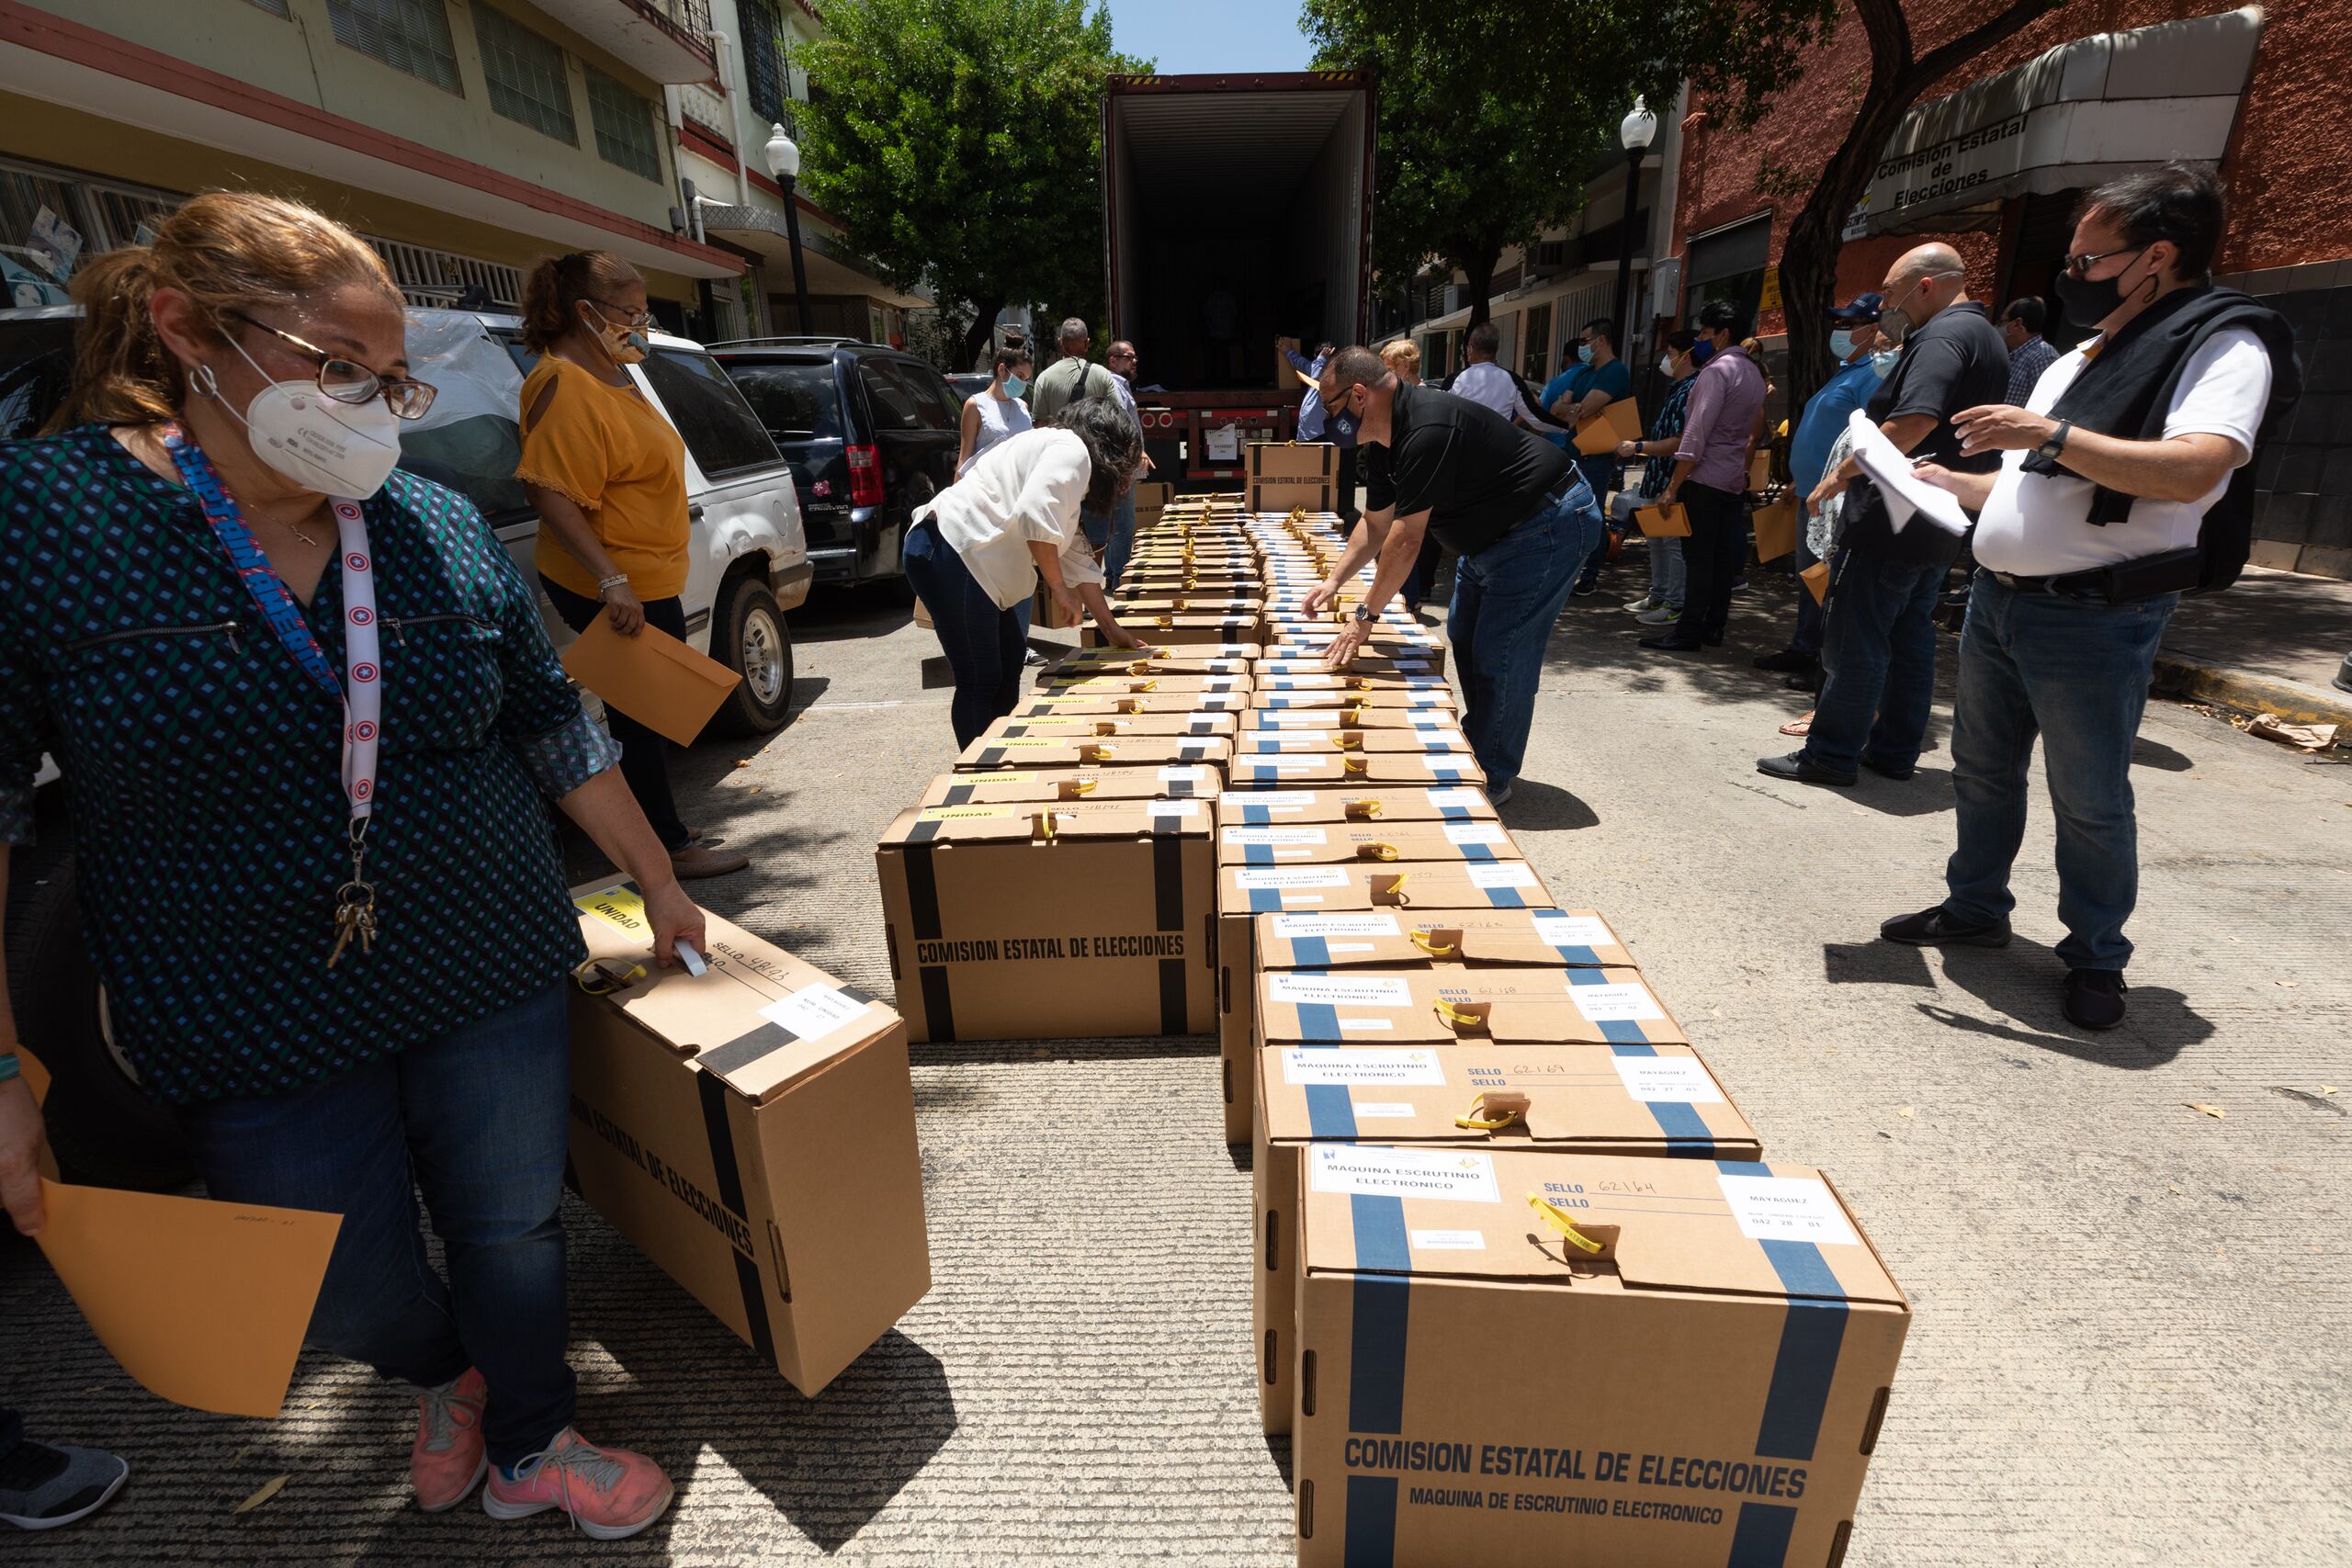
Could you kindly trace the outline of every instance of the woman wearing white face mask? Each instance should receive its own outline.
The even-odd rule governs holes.
[[[1622,458],[1648,458],[1640,484],[1622,490],[1611,501],[1612,511],[1629,525],[1638,509],[1663,504],[1665,489],[1673,468],[1672,456],[1683,428],[1692,382],[1712,346],[1688,328],[1668,333],[1657,369],[1673,382],[1653,417],[1647,441],[1621,441],[1616,453]],[[1662,536],[1647,539],[1651,582],[1647,594],[1625,606],[1644,626],[1671,625],[1680,617],[1685,581],[1681,537]]]
[[[523,304],[525,346],[542,356],[525,381],[520,399],[522,452],[517,472],[542,522],[534,558],[548,596],[567,625],[582,631],[601,615],[623,636],[635,637],[647,624],[681,640],[687,635],[682,595],[688,575],[691,538],[683,440],[625,367],[644,359],[650,318],[646,283],[629,265],[605,252],[582,252],[540,261],[526,281]],[[683,879],[717,876],[744,870],[749,858],[707,848],[678,815],[669,775],[670,741],[659,732],[608,706],[605,722],[621,747],[621,772]]]
[[[468,501],[393,468],[401,422],[424,413],[435,389],[407,378],[401,295],[368,243],[305,207],[249,194],[213,194],[189,200],[144,244],[108,253],[80,270],[77,382],[51,435],[0,448],[0,849],[33,840],[35,773],[47,749],[64,763],[85,929],[119,1048],[149,1093],[175,1108],[214,1197],[342,1215],[310,1339],[420,1390],[411,1474],[422,1508],[454,1507],[490,1472],[484,1508],[500,1518],[560,1506],[593,1533],[632,1534],[668,1506],[671,1484],[643,1456],[590,1446],[572,1428],[560,1196],[568,1136],[569,973],[584,953],[541,799],[549,795],[639,881],[662,961],[704,928],[547,644],[531,589]],[[28,1234],[45,1220],[31,1168],[44,1144],[0,985],[0,1200]],[[436,1270],[417,1228],[420,1187],[446,1250]]]

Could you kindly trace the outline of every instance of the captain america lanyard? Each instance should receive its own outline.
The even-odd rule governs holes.
[[[363,950],[372,939],[374,891],[363,875],[368,828],[374,807],[381,724],[381,665],[372,564],[362,509],[355,500],[329,498],[339,533],[347,682],[339,681],[291,592],[271,567],[207,456],[175,424],[163,431],[165,446],[264,621],[303,673],[343,708],[342,780],[350,812],[351,877],[337,893],[338,958],[352,931],[363,927]]]

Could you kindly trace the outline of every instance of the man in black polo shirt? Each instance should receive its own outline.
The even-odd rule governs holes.
[[[1522,763],[1545,647],[1580,567],[1599,539],[1602,525],[1597,503],[1567,452],[1478,405],[1431,388],[1402,385],[1371,350],[1356,345],[1333,357],[1320,378],[1323,405],[1356,418],[1359,464],[1367,486],[1367,508],[1330,576],[1306,597],[1310,614],[1329,605],[1344,583],[1376,555],[1375,581],[1326,656],[1335,669],[1353,660],[1379,611],[1407,581],[1428,534],[1459,556],[1448,632],[1464,697],[1464,727],[1496,804],[1507,800]]]
[[[1825,679],[1803,750],[1758,760],[1758,770],[1769,776],[1814,784],[1852,785],[1861,766],[1898,781],[1913,776],[1930,716],[1937,649],[1932,615],[1943,583],[1965,540],[1918,516],[1896,531],[1886,503],[1851,459],[1824,479],[1810,497],[1815,506],[1851,487],[1833,558],[1821,653]],[[1866,404],[1865,414],[1898,449],[1956,471],[1985,471],[1999,465],[1997,453],[1963,457],[1952,415],[2004,397],[2008,378],[2007,349],[1983,306],[1966,299],[1963,259],[1947,244],[1928,243],[1900,256],[1885,278],[1878,333],[1902,346],[1896,367]]]

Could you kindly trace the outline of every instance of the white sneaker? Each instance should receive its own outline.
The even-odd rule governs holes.
[[[1661,602],[1651,595],[1645,593],[1644,596],[1627,604],[1623,607],[1628,612],[1639,615],[1657,606]]]
[[[1652,626],[1668,625],[1677,622],[1681,613],[1679,609],[1670,605],[1661,604],[1637,615],[1637,619],[1640,624]]]

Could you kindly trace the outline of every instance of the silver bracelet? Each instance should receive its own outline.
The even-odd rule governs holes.
[[[627,586],[630,581],[627,573],[620,573],[599,580],[597,586],[597,592],[600,599],[615,588]]]

